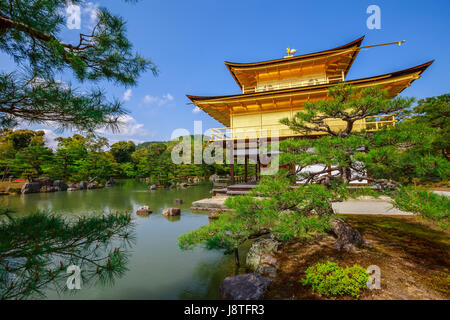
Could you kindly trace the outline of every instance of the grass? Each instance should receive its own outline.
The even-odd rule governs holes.
[[[3,181],[1,182],[0,183],[0,191],[6,192],[7,191],[9,187],[14,188],[16,188],[21,189],[25,181],[15,182]]]
[[[418,214],[423,218],[431,221],[435,223],[440,227],[446,230],[450,229],[450,200],[448,197],[439,195],[423,188],[417,188],[410,186],[399,189],[394,196],[394,205],[401,210],[412,212]]]

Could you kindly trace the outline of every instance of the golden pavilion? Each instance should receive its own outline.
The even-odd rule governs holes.
[[[288,49],[288,55],[284,58],[267,61],[248,63],[224,62],[242,92],[238,94],[219,96],[199,96],[187,95],[192,103],[222,124],[223,128],[211,129],[211,137],[212,141],[220,142],[233,141],[237,146],[239,141],[246,141],[263,138],[270,138],[272,130],[276,132],[280,140],[291,137],[298,137],[303,135],[293,131],[278,121],[283,118],[290,118],[302,109],[302,104],[306,101],[322,100],[328,98],[328,89],[339,83],[347,83],[359,88],[377,86],[387,91],[390,97],[394,97],[400,93],[422,74],[433,61],[407,69],[386,74],[347,81],[346,77],[360,50],[372,47],[396,44],[401,45],[404,41],[361,47],[364,36],[345,45],[324,51],[293,56],[294,50]],[[394,124],[395,120],[393,116],[386,116],[360,120],[356,123],[353,130],[376,130],[381,127]],[[336,130],[342,124],[337,118],[336,122],[328,124]]]

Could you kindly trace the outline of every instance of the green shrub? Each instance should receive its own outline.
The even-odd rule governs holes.
[[[305,273],[307,278],[301,280],[302,285],[311,285],[314,292],[324,296],[340,296],[349,295],[358,298],[361,291],[367,288],[367,282],[369,275],[364,268],[356,264],[351,267],[342,268],[338,264],[328,261],[324,263],[318,263],[315,265],[308,268]]]
[[[394,198],[395,201],[394,205],[401,210],[412,212],[418,214],[424,218],[429,219],[437,223],[441,227],[448,230],[450,226],[450,198],[436,194],[428,190],[420,188],[415,188],[411,186],[409,187],[405,187],[398,190]]]

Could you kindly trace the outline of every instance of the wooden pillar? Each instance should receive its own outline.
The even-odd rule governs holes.
[[[234,160],[233,158],[233,163],[231,164],[230,165],[230,170],[231,180],[231,184],[235,184],[234,170]]]
[[[260,161],[259,156],[257,156],[256,170],[255,172],[257,182],[260,176]]]
[[[247,175],[248,177],[248,168],[247,170],[248,164],[248,159],[247,155],[243,156],[245,157],[245,166],[244,177],[244,181],[246,184],[248,180]]]

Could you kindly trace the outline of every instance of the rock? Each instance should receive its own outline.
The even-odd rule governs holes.
[[[26,183],[22,186],[21,193],[24,194],[35,193],[39,193],[40,191],[40,186],[39,182],[30,182]]]
[[[73,188],[69,187],[67,190],[68,192],[71,191],[77,191],[81,189],[77,188]]]
[[[147,188],[150,190],[156,190],[157,189],[157,185],[154,184],[150,186]]]
[[[79,184],[80,189],[84,189],[83,190],[87,189],[88,184],[84,181],[81,181]]]
[[[339,251],[343,249],[348,250],[354,250],[356,245],[358,247],[364,244],[361,234],[355,229],[340,219],[332,219],[332,230],[337,237],[335,245]]]
[[[55,187],[56,191],[66,191],[68,187],[66,183],[64,181],[60,180],[55,180],[53,184],[53,187]]]
[[[40,189],[40,192],[44,193],[53,192],[57,191],[55,187],[51,186],[44,186],[46,185],[42,186]]]
[[[165,216],[179,216],[181,212],[182,211],[178,208],[167,208],[163,210],[162,215]]]
[[[87,185],[87,189],[94,189],[98,188],[98,184],[94,182],[92,182]]]
[[[54,186],[54,180],[48,177],[41,177],[33,180],[35,181],[33,182],[37,182],[39,183],[41,188],[44,186],[46,186],[50,187]]]
[[[265,238],[261,238],[254,241],[247,255],[246,260],[246,266],[252,271],[262,274],[266,274],[272,276],[276,275],[276,270],[278,266],[278,262],[274,255],[281,247],[281,243],[275,239]]]
[[[221,211],[217,210],[210,210],[208,214],[208,218],[214,220],[219,218],[219,214],[220,216],[222,213]]]
[[[263,277],[261,275],[253,273],[248,273],[235,276],[226,277],[220,287],[220,295],[222,299],[233,300],[260,300],[264,298],[265,293],[267,289],[273,281],[273,280]]]
[[[136,212],[137,215],[146,216],[147,216],[151,213],[153,212],[150,210],[148,206],[143,206],[139,208],[138,209]]]
[[[178,198],[174,200],[174,204],[182,204],[183,202],[183,200]]]

